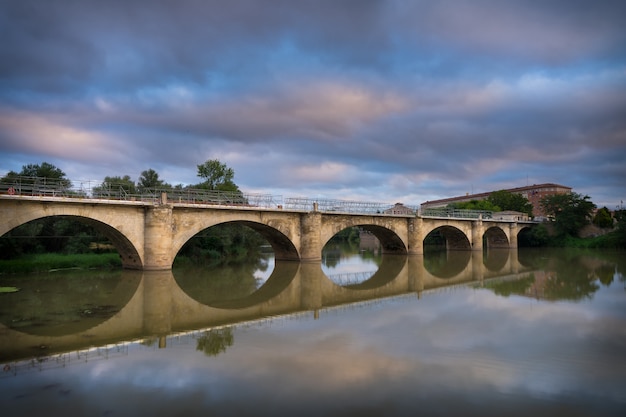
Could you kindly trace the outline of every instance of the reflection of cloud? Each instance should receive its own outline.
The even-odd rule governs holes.
[[[498,405],[505,408],[517,403],[519,413],[574,406],[582,412],[601,404],[611,411],[626,403],[623,389],[626,373],[622,345],[626,338],[622,287],[615,283],[599,290],[592,303],[547,302],[521,297],[501,297],[486,289],[455,287],[443,293],[425,292],[419,300],[414,295],[387,299],[373,304],[344,306],[322,310],[316,320],[312,314],[282,317],[254,324],[241,325],[233,331],[234,343],[226,352],[211,358],[197,351],[194,337],[169,337],[166,349],[136,345],[125,355],[65,368],[52,373],[38,372],[35,385],[44,385],[49,376],[82,398],[94,398],[92,403],[109,407],[106,398],[120,410],[141,404],[142,410],[158,409],[157,415],[182,409],[185,404],[205,404],[213,410],[233,410],[232,406],[251,413],[270,403],[280,408],[279,414],[287,415],[306,403],[310,412],[351,409],[372,410],[383,405],[408,413],[448,410],[450,406],[458,416],[479,409],[488,416]],[[32,388],[20,386],[20,375],[10,382],[10,393],[18,387],[22,394]]]

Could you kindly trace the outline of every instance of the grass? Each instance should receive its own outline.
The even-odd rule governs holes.
[[[27,273],[32,273],[53,272],[57,270],[76,269],[104,269],[117,268],[121,267],[121,261],[118,253],[92,254],[76,254],[68,255],[52,253],[38,254],[24,256],[16,259],[6,260],[0,260],[0,274]]]

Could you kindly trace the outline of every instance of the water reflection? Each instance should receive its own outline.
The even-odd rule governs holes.
[[[326,245],[322,253],[322,268],[326,276],[336,284],[344,286],[357,284],[369,280],[376,272],[383,261],[383,258],[378,241],[371,233],[362,232],[359,245],[353,244],[349,242],[332,242]]]
[[[65,348],[86,346],[116,337],[138,337],[233,323],[267,316],[311,310],[415,292],[420,298],[424,291],[455,285],[474,283],[504,297],[515,295],[544,300],[581,300],[591,298],[601,285],[608,285],[616,278],[623,280],[618,264],[579,253],[564,252],[562,256],[533,257],[536,270],[511,261],[517,259],[517,254],[499,251],[492,256],[483,257],[480,253],[456,252],[427,254],[423,257],[382,256],[373,275],[362,282],[340,285],[330,279],[319,263],[276,262],[267,280],[255,278],[255,269],[249,265],[230,266],[219,268],[185,268],[156,272],[95,272],[87,275],[75,273],[28,277],[2,277],[2,284],[21,287],[20,293],[2,294],[0,321],[6,329],[1,336],[1,360],[32,355],[32,347],[46,347],[37,353],[56,352]],[[493,270],[495,264],[501,268],[497,271]]]
[[[60,271],[44,275],[33,275],[26,278],[13,275],[2,277],[1,286],[13,286],[19,288],[17,293],[2,295],[0,306],[0,323],[12,329],[35,335],[59,335],[76,333],[94,327],[111,318],[125,306],[136,291],[142,277],[141,272],[124,270],[125,271],[95,271],[87,274],[83,271]]]
[[[619,415],[625,405],[626,368],[622,359],[626,338],[626,298],[623,256],[578,252],[540,252],[534,259],[521,251],[489,257],[479,252],[463,256],[445,255],[454,265],[446,265],[441,254],[412,257],[391,256],[382,258],[377,271],[369,280],[341,286],[331,280],[320,263],[278,262],[265,281],[244,277],[232,287],[246,289],[219,299],[205,287],[222,289],[206,282],[219,273],[218,269],[199,277],[195,285],[190,270],[145,272],[127,282],[96,286],[127,301],[115,313],[91,325],[42,334],[24,331],[6,319],[0,326],[0,361],[7,369],[0,379],[0,398],[8,415],[54,413],[85,403],[84,415],[175,415],[186,409],[185,415],[263,415],[271,410],[277,415],[301,414],[307,410],[313,415],[414,415],[419,414],[502,415],[517,409],[519,415],[549,415],[566,410],[571,415]],[[18,304],[13,294],[0,294],[0,305]],[[79,307],[77,296],[53,304]],[[27,288],[25,277],[10,277],[12,285]],[[113,300],[96,296],[95,301],[108,306]],[[42,386],[59,386],[58,391],[41,391]],[[55,314],[50,315],[47,327],[54,328]],[[0,285],[6,285],[8,277],[0,277]]]
[[[605,260],[587,252],[578,250],[545,250],[541,252],[528,250],[520,258],[520,262],[524,262],[531,267],[536,266],[537,270],[516,281],[506,282],[496,282],[489,285],[497,294],[506,296],[513,295],[529,296],[538,299],[551,301],[564,300],[579,301],[592,298],[595,292],[599,290],[601,285],[608,286],[615,280],[623,280],[622,276],[616,272],[619,267],[617,260],[620,256],[616,254],[605,254]],[[535,256],[531,256],[534,252]]]
[[[440,278],[451,278],[458,275],[468,268],[471,259],[472,253],[471,251],[439,251],[427,252],[424,256],[424,266],[429,273]]]

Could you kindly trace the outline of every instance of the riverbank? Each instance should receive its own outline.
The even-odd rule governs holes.
[[[77,269],[104,269],[121,268],[122,264],[118,253],[91,254],[74,254],[68,255],[53,253],[27,255],[16,259],[6,260],[0,260],[0,274],[31,273],[44,273],[55,272],[60,270]]]

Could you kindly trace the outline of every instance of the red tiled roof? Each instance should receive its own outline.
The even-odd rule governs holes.
[[[503,190],[513,193],[520,193],[526,191],[547,188],[563,188],[571,190],[571,187],[561,185],[552,183],[546,183],[542,184],[535,184],[528,186],[519,187]],[[487,192],[454,197],[437,200],[427,201],[421,204],[444,203],[456,201],[461,199],[465,200],[478,199],[484,199],[488,197],[491,193],[496,191]]]

